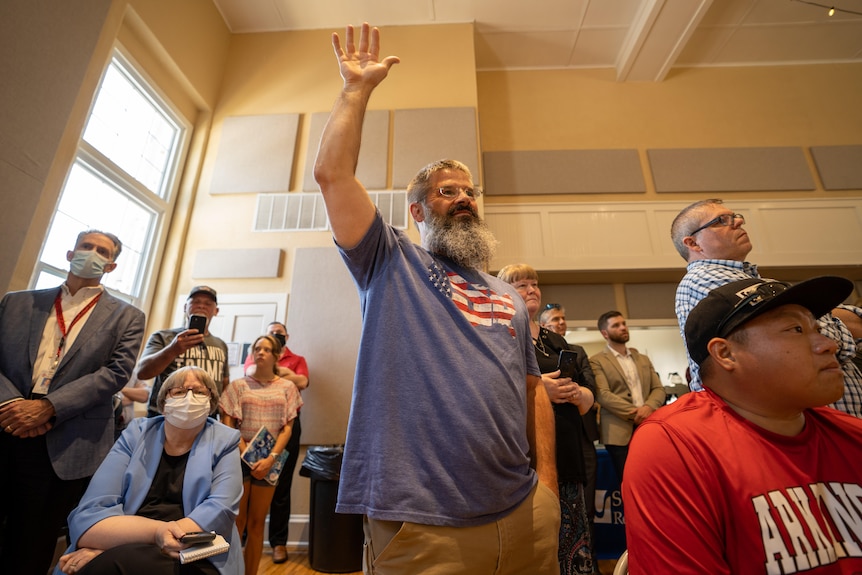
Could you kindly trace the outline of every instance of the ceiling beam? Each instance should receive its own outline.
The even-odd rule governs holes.
[[[662,81],[665,77],[711,5],[713,0],[642,0],[640,9],[633,22],[616,62],[617,81]]]

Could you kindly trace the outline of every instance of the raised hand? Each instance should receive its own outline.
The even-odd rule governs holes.
[[[368,23],[362,23],[358,51],[354,42],[354,26],[347,26],[345,33],[345,43],[343,48],[338,33],[333,33],[332,40],[333,47],[340,66],[340,72],[346,87],[366,85],[372,88],[379,84],[387,75],[391,66],[399,62],[399,58],[395,56],[389,56],[379,61],[380,36],[378,28],[370,27]]]

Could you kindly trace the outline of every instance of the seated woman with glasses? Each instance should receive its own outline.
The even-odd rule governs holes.
[[[152,418],[139,418],[131,421],[96,472],[78,506],[69,516],[69,533],[72,545],[60,559],[55,573],[94,575],[110,574],[145,575],[167,572],[194,575],[235,574],[241,571],[241,545],[235,522],[242,493],[242,477],[238,448],[241,434],[209,417],[217,409],[219,397],[215,381],[203,370],[194,366],[179,368],[166,380],[157,397],[157,404],[163,415]],[[200,531],[214,531],[224,537],[230,545],[228,552],[180,565],[179,551],[186,547],[179,539],[185,534]]]
[[[558,555],[561,575],[592,575],[597,568],[593,554],[592,536],[584,493],[586,480],[583,445],[581,414],[588,412],[594,402],[595,380],[585,351],[580,347],[576,354],[573,378],[562,376],[557,366],[562,351],[573,352],[563,337],[540,326],[535,319],[541,308],[541,296],[536,269],[524,264],[513,264],[500,269],[497,277],[513,286],[524,300],[531,319],[531,330],[537,362],[542,375],[542,381],[553,405],[555,420],[556,454],[561,513]]]
[[[276,439],[274,446],[268,456],[255,462],[252,468],[243,463],[243,492],[237,524],[240,532],[246,531],[247,536],[245,550],[245,573],[257,574],[263,547],[265,522],[276,487],[265,480],[275,459],[286,447],[290,438],[294,422],[302,405],[300,394],[294,383],[279,376],[277,363],[282,351],[281,343],[273,335],[264,335],[257,338],[252,346],[255,367],[254,376],[248,375],[234,381],[226,388],[220,403],[225,424],[239,429],[241,434],[240,449],[241,453],[264,425]]]

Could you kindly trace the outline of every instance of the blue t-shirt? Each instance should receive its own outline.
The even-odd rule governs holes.
[[[337,512],[366,514],[374,519],[454,526],[480,525],[504,517],[525,499],[537,480],[530,466],[526,427],[526,374],[539,375],[530,337],[528,313],[521,297],[511,286],[486,273],[464,269],[415,245],[405,234],[383,223],[378,214],[368,233],[356,248],[340,251],[359,289],[363,325],[338,499]]]

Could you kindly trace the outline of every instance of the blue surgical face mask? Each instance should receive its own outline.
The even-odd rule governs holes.
[[[73,257],[70,263],[70,269],[71,273],[78,277],[85,279],[92,279],[99,278],[105,273],[104,269],[111,261],[101,256],[94,250],[75,250]]]

